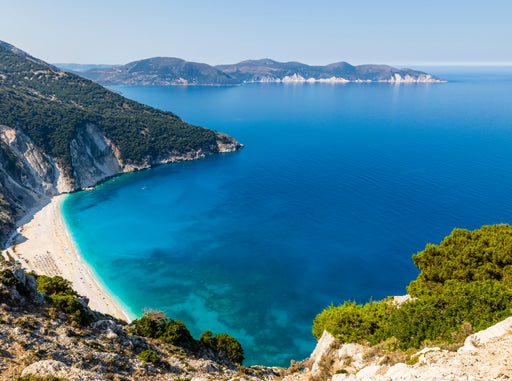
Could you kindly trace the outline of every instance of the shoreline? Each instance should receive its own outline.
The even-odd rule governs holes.
[[[22,267],[38,274],[52,276],[58,275],[70,281],[74,290],[79,294],[89,299],[89,308],[128,322],[132,321],[123,309],[96,279],[84,262],[70,236],[62,214],[60,210],[61,203],[65,195],[61,195],[43,200],[40,205],[32,209],[16,222],[16,230],[7,241],[6,250],[14,259],[20,262]]]

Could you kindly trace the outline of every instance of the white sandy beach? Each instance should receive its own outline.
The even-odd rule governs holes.
[[[36,273],[51,276],[59,275],[72,282],[73,287],[79,294],[89,298],[89,307],[100,312],[128,321],[129,319],[123,311],[99,285],[94,279],[78,255],[70,238],[59,210],[59,205],[63,197],[62,195],[54,198],[46,205],[34,213],[29,213],[17,223],[19,233],[14,240],[14,244],[7,249],[12,257],[21,262],[23,267]]]

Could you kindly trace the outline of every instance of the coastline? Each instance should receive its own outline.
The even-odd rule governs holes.
[[[59,275],[71,282],[73,288],[78,294],[89,298],[89,308],[128,322],[131,320],[128,315],[100,284],[91,273],[79,254],[70,236],[59,207],[65,195],[59,195],[52,198],[45,199],[38,207],[34,208],[16,222],[17,229],[8,241],[6,249],[14,259],[21,262],[21,266],[28,270],[43,275],[54,276]]]

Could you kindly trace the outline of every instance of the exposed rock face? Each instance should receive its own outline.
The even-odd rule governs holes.
[[[157,340],[136,336],[124,322],[118,321],[111,317],[95,313],[97,321],[89,325],[78,326],[70,321],[70,317],[43,298],[34,286],[35,279],[20,269],[0,264],[0,380],[14,380],[20,376],[59,377],[67,380],[84,381],[122,380],[129,381],[212,380],[233,380],[238,379],[259,381],[279,379],[277,369],[258,367],[242,367],[232,363],[225,358],[207,351],[194,353]],[[159,359],[155,362],[146,362],[138,355],[144,351],[152,351]]]
[[[37,375],[42,377],[47,376],[60,377],[75,381],[107,381],[107,379],[96,374],[85,370],[70,367],[60,361],[50,360],[43,360],[32,364],[23,370],[22,376]]]
[[[14,227],[14,218],[19,217],[35,206],[39,205],[50,197],[57,194],[62,190],[70,189],[67,185],[68,180],[62,178],[57,164],[40,150],[22,131],[5,126],[0,126],[0,192],[2,201],[2,210],[0,218],[2,230],[0,240],[5,239],[9,230]]]
[[[448,352],[437,347],[433,348],[425,348],[411,356],[413,365],[408,365],[403,362],[389,363],[389,359],[384,355],[374,355],[372,348],[357,344],[341,344],[331,335],[325,331],[310,358],[305,363],[307,368],[303,371],[294,373],[285,377],[284,381],[309,381],[313,380],[352,381],[392,381],[425,380],[431,381],[446,380],[504,380],[512,378],[512,316],[502,322],[467,337],[464,345],[455,352]]]
[[[77,188],[83,188],[91,186],[108,177],[123,172],[120,163],[113,152],[115,148],[110,142],[110,144],[97,127],[91,124],[87,124],[85,128],[79,130],[76,138],[72,140],[70,147],[75,179]]]
[[[219,133],[216,145],[198,148],[184,153],[172,152],[144,162],[138,165],[126,164],[120,159],[119,149],[108,139],[104,136],[97,126],[90,123],[78,130],[75,138],[70,143],[71,160],[73,168],[72,177],[61,170],[58,163],[51,157],[43,152],[22,130],[0,125],[0,203],[4,205],[0,212],[0,222],[1,234],[0,241],[5,240],[9,229],[13,228],[14,218],[18,218],[24,214],[33,207],[47,201],[51,197],[63,192],[70,192],[91,187],[108,178],[120,174],[148,168],[158,165],[188,160],[195,160],[216,153],[232,152],[244,147],[234,139],[227,135]]]

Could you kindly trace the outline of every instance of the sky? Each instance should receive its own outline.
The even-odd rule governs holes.
[[[291,0],[143,0],[0,0],[0,39],[16,46],[32,55],[52,63],[119,64],[156,56],[178,57],[186,60],[213,64],[234,63],[247,59],[270,58],[280,61],[297,61],[317,65],[345,61],[355,64],[367,63],[405,65],[512,65],[512,0]]]

